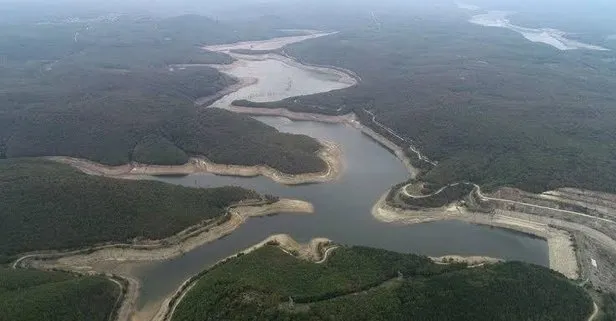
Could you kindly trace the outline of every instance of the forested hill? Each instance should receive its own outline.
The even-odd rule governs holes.
[[[268,165],[289,174],[322,171],[326,165],[314,153],[321,147],[316,140],[303,136],[282,134],[262,123],[219,110],[203,110],[195,105],[195,100],[213,95],[236,82],[212,68],[202,66],[180,67],[175,64],[231,63],[232,59],[225,55],[203,51],[199,45],[269,37],[281,34],[265,27],[224,24],[201,16],[184,16],[166,19],[140,18],[123,18],[113,22],[86,22],[10,25],[0,29],[0,86],[0,158],[61,155],[83,158],[109,165],[119,165],[131,162],[172,165],[185,163],[190,156],[205,156],[216,162],[244,165]]]
[[[0,262],[9,261],[16,254],[30,251],[54,249],[79,248],[106,242],[129,242],[134,239],[163,239],[207,219],[218,218],[226,213],[226,207],[238,201],[261,198],[257,193],[237,187],[227,187],[208,189],[189,188],[151,181],[127,181],[88,175],[77,171],[70,166],[42,160],[12,159],[0,161],[0,247]]]
[[[102,277],[78,277],[67,273],[55,272],[48,272],[29,270],[15,270],[0,267],[0,320],[13,321],[65,321],[70,320],[109,321],[120,293],[120,289],[117,285]]]
[[[366,110],[374,112],[377,120],[416,143],[427,156],[439,162],[438,166],[427,173],[423,179],[439,184],[468,180],[490,187],[509,185],[536,192],[563,186],[616,192],[616,111],[613,107],[613,94],[616,87],[616,67],[612,52],[584,51],[561,51],[546,45],[531,43],[518,34],[497,28],[488,28],[469,24],[466,16],[443,18],[420,18],[401,13],[397,17],[382,17],[382,24],[377,28],[370,25],[357,25],[354,30],[289,46],[285,51],[305,62],[343,67],[357,72],[364,80],[357,87],[316,95],[291,99],[274,105],[300,111],[322,112],[329,109],[331,113]]]
[[[211,320],[358,320],[408,320],[443,321],[490,320],[494,321],[545,320],[575,321],[586,320],[593,310],[591,299],[585,291],[562,276],[546,268],[515,262],[469,268],[462,265],[438,265],[424,257],[408,254],[400,254],[381,250],[357,247],[335,249],[324,264],[302,261],[275,247],[269,246],[246,255],[240,256],[205,273],[179,304],[172,319],[176,321]]]

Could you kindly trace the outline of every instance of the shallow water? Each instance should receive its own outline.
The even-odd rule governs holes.
[[[211,107],[226,108],[235,100],[245,99],[257,102],[263,102],[283,100],[287,98],[330,91],[349,87],[352,84],[344,83],[339,81],[340,77],[335,74],[322,72],[318,70],[300,68],[276,59],[268,59],[264,60],[243,60],[235,64],[229,69],[226,68],[222,71],[235,77],[244,78],[259,78],[258,83],[250,85],[224,97],[211,105]],[[239,54],[233,57],[241,57]]]
[[[311,122],[295,122],[279,117],[255,117],[265,123],[275,127],[281,131],[308,135],[316,138],[335,142],[342,147],[345,169],[340,179],[330,183],[293,186],[283,186],[263,177],[245,178],[197,174],[180,177],[148,177],[155,180],[195,187],[211,187],[227,185],[236,185],[283,197],[302,199],[314,204],[316,213],[311,215],[283,214],[270,217],[251,219],[229,236],[209,244],[204,245],[176,259],[154,263],[138,268],[133,272],[143,281],[141,306],[158,301],[176,289],[183,281],[221,259],[261,241],[271,234],[284,233],[289,234],[299,241],[306,241],[314,237],[327,237],[338,243],[371,246],[402,252],[410,252],[438,256],[448,254],[473,255],[484,255],[545,265],[549,264],[547,242],[515,232],[454,221],[430,223],[410,226],[382,223],[372,218],[371,209],[376,202],[391,186],[408,179],[409,174],[401,162],[384,148],[355,128],[346,125]],[[234,76],[258,78],[258,82],[221,99],[212,106],[225,108],[234,99],[248,99],[258,101],[271,101],[301,95],[328,91],[348,87],[348,83],[338,82],[335,73],[315,72],[276,60],[270,59],[265,61],[242,60],[226,71]]]

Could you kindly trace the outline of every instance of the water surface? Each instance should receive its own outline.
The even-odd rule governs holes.
[[[202,246],[173,260],[152,263],[136,270],[136,276],[143,281],[141,305],[159,301],[177,288],[183,281],[221,259],[251,246],[272,234],[285,233],[300,241],[307,241],[315,237],[327,237],[338,243],[370,246],[401,252],[409,252],[437,256],[449,254],[472,255],[482,255],[529,262],[544,265],[548,265],[547,242],[518,233],[455,221],[439,222],[408,226],[382,223],[372,218],[371,209],[377,201],[391,186],[408,179],[409,174],[401,162],[392,154],[356,129],[346,125],[309,122],[294,122],[280,117],[255,117],[260,120],[285,132],[303,134],[337,143],[342,147],[345,166],[341,179],[329,183],[293,186],[284,186],[262,177],[249,178],[227,177],[204,174],[197,174],[180,177],[149,177],[156,180],[195,187],[213,187],[227,185],[235,185],[282,197],[306,200],[314,204],[316,213],[311,215],[283,214],[277,216],[251,219],[226,238]],[[235,99],[247,99],[258,101],[273,101],[295,96],[329,91],[349,87],[350,83],[340,81],[340,75],[334,72],[309,70],[276,59],[254,60],[237,55],[238,62],[231,67],[224,67],[223,71],[235,77],[258,79],[256,83],[229,95],[216,102],[212,106],[226,108]],[[270,48],[270,44],[259,42],[259,46]],[[276,45],[287,41],[273,40]],[[230,50],[231,45],[219,50]],[[252,46],[243,42],[240,46]]]
[[[396,251],[437,256],[449,254],[482,255],[529,262],[548,266],[547,243],[543,240],[509,231],[455,221],[429,223],[410,226],[382,223],[373,218],[370,211],[375,203],[391,186],[407,179],[409,174],[398,159],[371,139],[350,126],[310,122],[293,122],[279,117],[256,117],[260,120],[285,132],[299,133],[336,142],[342,146],[346,166],[343,176],[337,181],[328,183],[294,186],[284,186],[262,177],[244,178],[197,174],[181,177],[159,177],[154,179],[170,183],[196,187],[212,187],[228,185],[237,185],[284,197],[302,199],[314,203],[316,213],[311,215],[282,214],[277,216],[251,219],[230,235],[213,243],[207,244],[174,260],[156,263],[140,269],[136,274],[143,280],[142,303],[160,299],[172,291],[187,278],[219,260],[261,241],[271,234],[287,233],[299,241],[307,241],[314,237],[327,237],[339,243],[370,246]]]

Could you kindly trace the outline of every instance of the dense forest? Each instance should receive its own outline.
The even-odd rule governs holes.
[[[80,321],[84,320],[93,321],[105,321],[109,320],[120,292],[119,287],[110,281],[102,277],[81,277],[59,272],[48,272],[28,270],[15,270],[0,268],[0,320],[7,321]]]
[[[275,36],[281,33],[265,28],[229,25],[198,16],[185,16],[165,19],[125,18],[115,22],[17,25],[10,25],[0,31],[0,70],[2,74],[0,96],[0,158],[61,155],[83,158],[110,165],[119,165],[131,162],[172,165],[185,163],[190,156],[204,156],[216,162],[244,165],[265,164],[290,174],[323,171],[326,164],[314,154],[320,147],[317,141],[306,136],[283,134],[260,122],[223,111],[200,108],[194,104],[198,98],[211,96],[233,84],[234,80],[203,64],[232,62],[229,56],[202,50],[199,45]],[[178,66],[178,64],[199,64],[195,66]]]
[[[197,189],[150,181],[127,181],[87,175],[77,171],[70,166],[41,160],[12,159],[0,161],[0,247],[0,261],[9,261],[15,254],[35,250],[77,248],[104,242],[128,242],[135,238],[158,239],[170,236],[204,220],[220,217],[230,204],[243,200],[261,198],[257,193],[237,187],[227,187],[208,189]]]
[[[563,186],[569,186],[616,192],[616,113],[613,94],[616,83],[616,65],[611,52],[583,51],[560,51],[546,45],[531,43],[516,33],[496,28],[488,28],[469,24],[465,15],[442,17],[416,17],[411,14],[382,16],[382,25],[363,25],[336,35],[295,44],[286,48],[286,52],[306,62],[343,67],[357,72],[363,80],[358,86],[343,90],[291,99],[270,105],[299,111],[338,113],[370,111],[375,113],[377,120],[413,142],[430,158],[438,162],[438,166],[428,169],[422,179],[442,185],[457,181],[472,181],[490,187],[509,185],[536,192]]]
[[[468,268],[463,264],[444,265],[432,263],[428,258],[361,247],[337,248],[324,264],[315,264],[297,259],[269,245],[250,254],[238,257],[205,273],[179,305],[173,317],[173,321],[210,320],[429,320],[583,320],[592,313],[592,301],[586,292],[560,275],[545,268],[516,262]]]

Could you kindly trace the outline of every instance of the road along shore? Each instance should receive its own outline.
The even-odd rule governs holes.
[[[418,224],[438,221],[455,220],[513,230],[539,237],[547,240],[549,249],[549,262],[550,268],[561,273],[571,279],[579,278],[578,264],[571,235],[566,230],[556,228],[553,220],[547,221],[541,217],[515,212],[499,211],[495,214],[489,214],[473,212],[454,206],[443,208],[419,210],[406,210],[389,206],[386,201],[387,192],[379,200],[372,209],[372,214],[377,220],[388,223],[409,224]]]
[[[185,175],[197,173],[207,173],[219,175],[248,177],[263,176],[281,184],[290,185],[295,185],[311,183],[321,183],[335,180],[340,177],[343,171],[342,151],[337,144],[330,142],[320,142],[323,146],[317,155],[326,163],[327,168],[324,172],[299,174],[288,174],[264,165],[251,166],[219,164],[211,162],[205,158],[192,158],[185,165],[152,165],[137,163],[115,166],[109,166],[83,159],[61,156],[46,157],[46,159],[72,166],[87,174],[116,178],[131,179],[139,179],[147,175],[153,176],[158,175]]]

